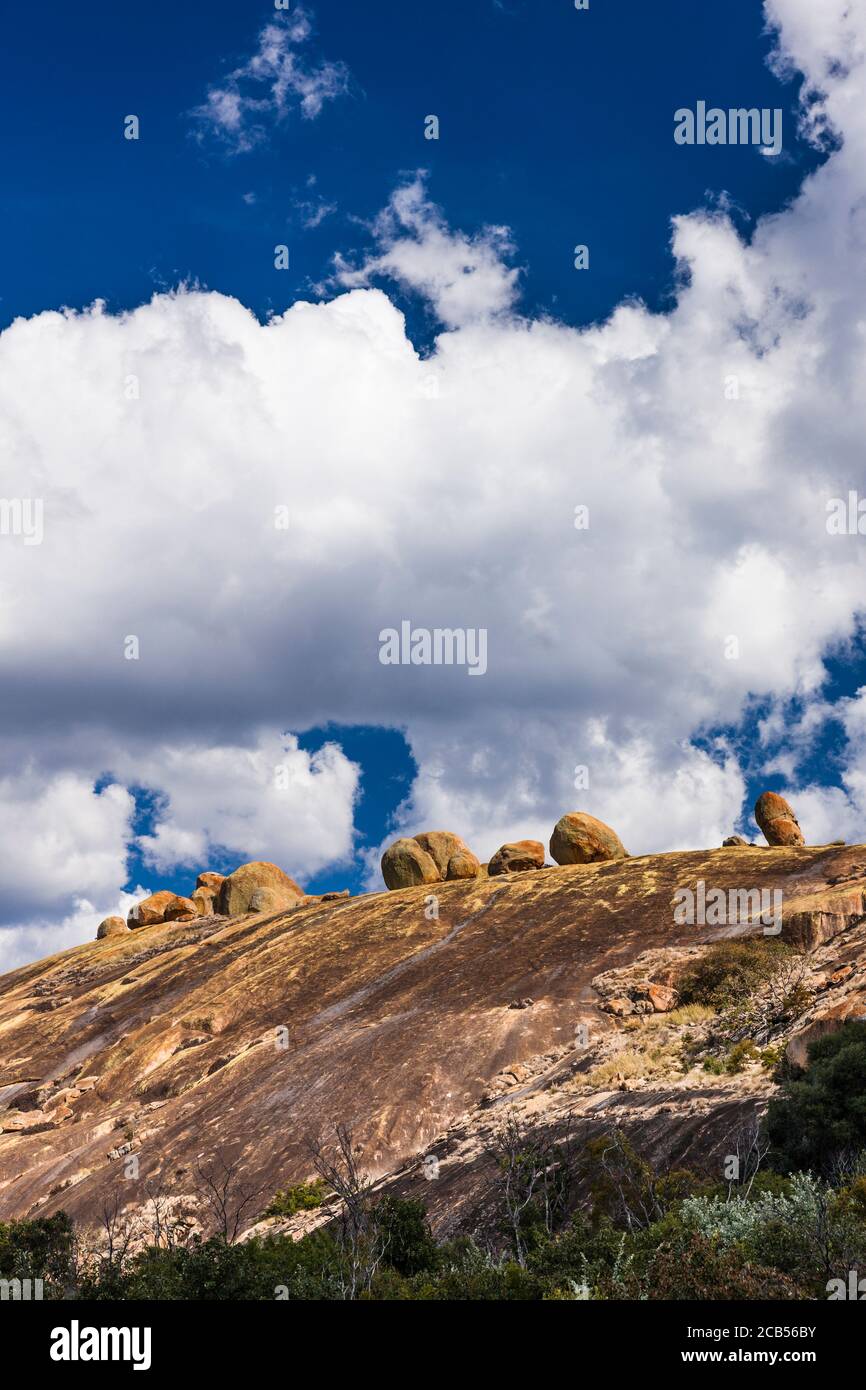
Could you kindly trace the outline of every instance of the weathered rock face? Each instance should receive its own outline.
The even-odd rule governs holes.
[[[208,871],[204,871],[197,876],[196,883],[196,890],[201,889],[209,891],[214,894],[217,894],[224,880],[225,876],[219,873]]]
[[[178,899],[176,894],[167,890],[161,890],[138,903],[133,906],[128,915],[127,921],[130,928],[135,929],[155,925],[172,919],[166,916],[167,911],[179,901],[191,901]],[[195,916],[195,907],[190,909]]]
[[[243,1180],[270,1193],[311,1175],[307,1136],[325,1135],[335,1118],[354,1130],[368,1168],[378,1177],[417,1153],[417,1170],[406,1171],[407,1193],[427,1201],[437,1230],[446,1231],[463,1204],[470,1216],[483,1168],[478,1147],[498,1110],[480,1103],[506,1065],[530,1117],[575,1113],[581,1137],[619,1124],[658,1161],[691,1164],[699,1152],[729,1153],[732,1126],[773,1089],[767,1074],[748,1094],[741,1078],[700,1076],[691,1084],[656,1080],[647,1090],[577,1098],[570,1085],[586,1064],[573,1039],[584,1023],[592,1045],[618,1044],[620,1022],[602,1007],[608,998],[627,999],[633,1009],[624,1026],[639,1026],[641,1005],[658,1006],[634,981],[670,986],[664,961],[732,932],[730,928],[675,925],[671,906],[677,889],[701,880],[721,889],[784,890],[784,938],[812,921],[826,953],[828,982],[866,963],[866,846],[850,847],[696,851],[438,884],[439,917],[425,915],[426,883],[397,894],[366,894],[338,904],[308,900],[283,915],[171,922],[65,951],[0,978],[0,1220],[67,1209],[75,1219],[97,1224],[106,1199],[143,1207],[161,1176],[188,1194],[196,1167],[221,1154],[238,1159]],[[442,1181],[425,1181],[420,1158],[452,1126],[472,1131],[465,1142],[441,1144]],[[141,1146],[141,1180],[125,1179],[118,1156],[125,1144]],[[603,996],[597,979],[630,970]],[[289,1028],[291,1047],[274,1047],[276,1032]]]
[[[108,916],[98,925],[96,939],[100,940],[110,936],[121,934],[126,934],[130,929],[127,923],[122,917],[116,916]]]
[[[193,892],[190,899],[195,905],[198,915],[205,916],[212,914],[216,909],[216,901],[218,894],[218,889],[214,891],[204,887],[197,887]]]
[[[749,843],[744,837],[734,834],[723,840],[722,848],[749,847]]]
[[[397,890],[440,881],[440,874],[435,860],[415,839],[401,838],[388,847],[381,860],[381,869],[386,886],[390,890]]]
[[[173,895],[171,901],[166,905],[163,916],[163,921],[167,922],[174,921],[193,921],[199,914],[197,905],[192,899],[179,895]]]
[[[609,826],[587,813],[577,812],[563,815],[553,830],[550,842],[551,857],[559,864],[583,864],[623,859],[628,857],[627,853],[615,832]]]
[[[413,838],[420,846],[435,862],[440,878],[444,881],[476,877],[480,868],[480,862],[459,836],[449,832],[433,831],[420,833]]]
[[[446,831],[422,832],[411,838],[405,837],[397,840],[386,850],[381,862],[383,877],[389,890],[402,889],[424,883],[473,878],[479,875],[481,867],[477,858],[457,835]]]
[[[255,889],[250,898],[249,905],[249,911],[253,913],[270,913],[277,912],[285,908],[286,904],[284,890],[280,887],[261,887]]]
[[[305,895],[295,881],[276,865],[267,861],[253,861],[241,866],[223,880],[220,886],[216,910],[222,915],[232,917],[256,911],[273,911],[293,906],[302,901]],[[257,901],[266,902],[266,906],[253,907],[253,898],[263,890],[268,890],[267,897],[261,896]]]
[[[755,820],[770,845],[796,846],[804,844],[804,838],[795,814],[789,803],[781,796],[772,792],[765,792],[758,798],[754,810]]]
[[[852,1021],[866,1022],[866,992],[857,991],[829,1006],[820,1009],[804,1028],[800,1029],[789,1041],[786,1050],[786,1058],[792,1065],[802,1068],[808,1068],[808,1046],[822,1037],[839,1030],[845,1022]]]
[[[504,844],[490,860],[487,867],[488,877],[495,877],[503,874],[520,872],[542,868],[545,861],[544,845],[528,839]]]

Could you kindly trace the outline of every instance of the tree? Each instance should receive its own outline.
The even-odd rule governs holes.
[[[315,1171],[339,1200],[338,1239],[344,1256],[345,1272],[343,1295],[346,1299],[355,1299],[362,1290],[368,1289],[383,1256],[386,1242],[384,1231],[378,1229],[374,1215],[375,1203],[372,1180],[359,1163],[361,1151],[347,1125],[337,1122],[334,1127],[335,1141],[327,1147],[319,1137],[308,1140],[308,1148]]]
[[[574,1143],[569,1120],[564,1132],[558,1134],[554,1129],[535,1126],[523,1119],[512,1108],[492,1138],[489,1151],[495,1159],[500,1176],[500,1194],[517,1261],[521,1266],[525,1265],[527,1252],[527,1231],[531,1226],[542,1227],[550,1235],[566,1211],[572,1181]]]
[[[240,1159],[228,1160],[221,1150],[207,1169],[198,1164],[196,1171],[198,1179],[197,1194],[205,1207],[209,1209],[218,1235],[228,1244],[233,1244],[241,1231],[244,1217],[250,1207],[265,1190],[262,1185],[255,1186],[242,1180]]]
[[[782,1094],[769,1103],[766,1123],[773,1165],[785,1173],[808,1168],[822,1175],[831,1176],[840,1156],[863,1149],[866,1145],[866,1023],[848,1021],[837,1031],[813,1042],[808,1048],[808,1067],[805,1072],[783,1082]]]

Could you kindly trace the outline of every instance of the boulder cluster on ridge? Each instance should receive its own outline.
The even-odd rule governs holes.
[[[125,921],[121,916],[108,916],[98,926],[97,939],[107,939],[144,927],[171,922],[189,922],[212,915],[234,917],[249,913],[280,912],[307,900],[304,891],[281,867],[266,861],[251,861],[225,875],[208,870],[198,874],[193,892],[187,897],[168,890],[160,890],[134,905]],[[382,855],[381,868],[387,890],[540,870],[546,866],[545,847],[540,841],[526,839],[504,843],[484,864],[454,832],[439,830],[396,839]],[[615,830],[587,812],[573,811],[560,816],[549,838],[549,853],[556,866],[581,866],[630,858]],[[759,796],[754,809],[755,819],[770,846],[803,846],[805,840],[794,810],[781,795],[768,791]],[[723,841],[724,848],[755,847],[743,837],[734,833]],[[347,895],[347,891],[322,895],[316,901],[331,901]]]

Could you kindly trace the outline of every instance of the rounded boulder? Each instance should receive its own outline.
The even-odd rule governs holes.
[[[216,895],[224,880],[225,876],[219,873],[210,871],[204,871],[197,876],[196,883],[196,890],[206,890]]]
[[[456,851],[449,859],[445,876],[446,880],[451,881],[477,878],[481,873],[480,860],[466,847]]]
[[[441,880],[448,880],[472,878],[477,876],[480,868],[480,862],[461,838],[451,832],[435,831],[421,833],[413,837],[418,845],[434,860]]]
[[[576,812],[563,815],[554,828],[550,842],[551,857],[560,865],[586,864],[623,859],[630,857],[613,829],[588,813]]]
[[[172,895],[172,899],[165,908],[162,921],[166,922],[177,921],[185,922],[193,920],[199,915],[197,904],[191,899],[180,895]]]
[[[216,910],[222,915],[232,917],[263,909],[252,907],[254,896],[261,890],[271,890],[267,896],[268,910],[278,910],[293,906],[304,898],[304,893],[294,880],[275,864],[265,861],[253,861],[241,866],[225,878],[220,886]]]
[[[401,838],[390,845],[383,855],[381,862],[381,869],[387,888],[392,891],[419,885],[440,882],[440,874],[435,860],[415,839]]]
[[[502,874],[541,869],[544,865],[545,853],[543,843],[530,840],[505,843],[491,858],[487,867],[488,876],[497,876]]]
[[[99,940],[112,936],[128,933],[130,929],[125,919],[119,916],[107,916],[99,925],[97,930],[96,939]]]
[[[127,921],[130,928],[135,929],[160,924],[166,920],[165,914],[170,905],[177,900],[177,895],[167,890],[162,890],[149,896],[133,906],[128,915]]]
[[[759,796],[754,809],[755,819],[770,846],[795,846],[804,844],[804,837],[792,807],[782,796],[772,792],[766,792]]]

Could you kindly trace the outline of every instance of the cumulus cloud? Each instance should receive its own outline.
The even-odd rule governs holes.
[[[99,924],[106,916],[117,915],[126,918],[133,905],[152,890],[138,886],[134,892],[123,892],[104,900],[101,907],[85,899],[74,899],[71,911],[63,917],[32,921],[26,925],[0,930],[0,975],[25,963],[78,945],[83,941],[94,938]]]
[[[311,19],[303,8],[298,7],[291,13],[279,13],[259,32],[257,50],[222,81],[209,86],[204,102],[192,111],[198,138],[215,138],[234,154],[247,152],[265,140],[270,130],[292,111],[299,111],[303,119],[316,119],[325,104],[347,93],[350,74],[343,63],[326,60],[308,60],[297,50],[312,37]]]
[[[17,773],[0,777],[0,880],[3,884],[3,919],[7,922],[26,912],[44,915],[63,911],[74,899],[103,899],[113,896],[126,877],[125,864],[135,800],[125,788],[114,783],[97,790],[90,778],[69,771],[47,776],[32,762]]]
[[[484,861],[503,843],[528,837],[547,845],[553,825],[566,808],[589,808],[600,818],[613,824],[630,853],[720,844],[738,819],[746,786],[734,751],[719,737],[708,751],[686,743],[665,749],[648,734],[613,741],[604,719],[589,718],[555,729],[539,721],[532,723],[531,744],[523,748],[521,721],[513,720],[501,727],[499,747],[479,730],[475,748],[468,750],[462,737],[451,746],[425,732],[413,744],[421,769],[399,819],[408,834],[427,826],[446,826],[466,838]],[[380,883],[380,847],[367,855],[367,884],[373,889]],[[469,757],[463,774],[455,776],[457,761]]]
[[[340,254],[336,254],[334,280],[341,286],[351,288],[367,285],[380,276],[397,281],[405,288],[424,296],[446,328],[456,328],[503,313],[512,307],[518,295],[518,270],[507,265],[505,259],[514,249],[508,228],[490,225],[472,236],[451,229],[434,203],[427,196],[424,172],[397,188],[371,228],[378,250],[354,266]]]
[[[46,847],[20,880],[19,924],[75,912],[68,895],[120,891],[129,812],[123,788],[146,784],[160,794],[156,826],[143,846],[155,869],[205,856],[219,843],[276,858],[299,877],[350,853],[357,772],[338,748],[307,760],[281,731],[364,722],[404,728],[420,771],[397,828],[413,831],[435,822],[462,832],[482,854],[512,835],[545,837],[561,811],[585,807],[613,823],[632,852],[715,843],[737,820],[750,755],[770,766],[782,756],[790,709],[798,709],[803,747],[823,719],[825,656],[853,637],[862,605],[862,537],[828,535],[826,502],[861,484],[866,423],[866,149],[863,87],[865,18],[841,1],[774,0],[767,10],[839,145],[788,209],[757,224],[747,244],[722,208],[675,218],[672,234],[681,290],[667,315],[624,304],[602,325],[583,330],[517,315],[518,278],[506,233],[452,230],[420,179],[400,187],[374,228],[374,253],[337,267],[343,290],[327,303],[300,303],[264,324],[228,296],[182,291],[127,312],[42,313],[0,335],[0,414],[7,494],[44,499],[44,542],[4,536],[0,612],[5,708],[0,764],[23,859],[51,799],[32,795],[26,761],[54,786],[67,778],[96,828],[92,842],[65,816],[70,869],[54,870]],[[459,666],[382,666],[378,633],[405,620],[418,627],[487,628],[488,672],[472,681]],[[431,356],[421,359],[384,287],[392,281],[426,297],[445,327]],[[849,777],[837,793],[815,790],[802,815],[811,840],[844,803],[858,816],[860,750],[851,709]],[[759,704],[772,711],[755,755],[719,733]],[[281,800],[267,769],[285,756],[295,778]],[[589,789],[575,789],[575,766],[588,768]],[[124,659],[128,637],[138,638],[138,660]],[[588,508],[589,527],[575,527],[576,507]]]
[[[312,756],[299,748],[297,738],[263,733],[254,746],[158,747],[129,768],[143,785],[159,790],[162,800],[154,832],[138,839],[146,863],[158,871],[201,866],[218,853],[304,866],[306,875],[351,857],[353,848],[353,807],[357,791],[359,770],[335,744],[327,744]]]
[[[858,690],[855,696],[841,699],[831,706],[824,705],[814,711],[804,738],[821,730],[828,720],[842,736],[842,745],[835,768],[828,768],[828,785],[805,782],[798,778],[796,760],[786,772],[795,791],[796,807],[801,824],[808,828],[808,839],[816,843],[825,843],[840,838],[856,843],[863,842],[866,819],[866,687]]]

